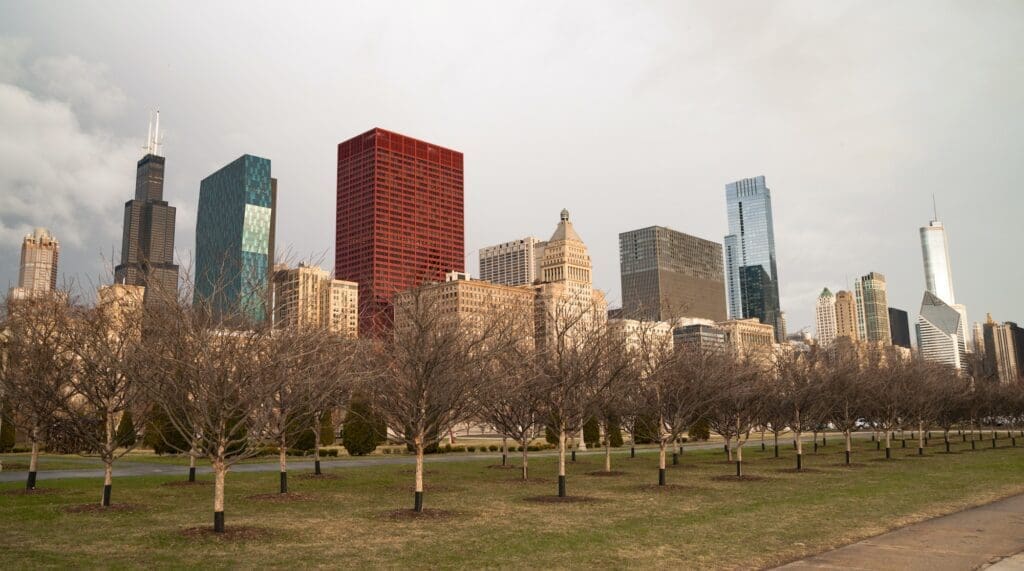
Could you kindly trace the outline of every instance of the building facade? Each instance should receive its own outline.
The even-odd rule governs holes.
[[[276,211],[277,180],[271,177],[271,160],[250,155],[244,155],[201,181],[196,230],[196,270],[194,303],[204,303],[215,315],[229,316],[258,322],[268,318],[270,298],[269,280],[273,264]]]
[[[726,184],[726,195],[729,233],[724,240],[727,291],[728,313],[730,320],[755,318],[774,327],[777,341],[782,342],[786,336],[784,320],[780,306],[771,196],[763,175]]]
[[[480,279],[493,283],[513,286],[534,284],[540,274],[540,265],[546,243],[532,236],[479,249],[479,267]]]
[[[34,228],[32,233],[25,236],[22,243],[19,269],[18,286],[11,291],[12,298],[18,299],[56,290],[57,277],[60,249],[59,241],[45,228]]]
[[[922,250],[922,255],[926,289],[961,314],[959,337],[967,342],[968,336],[968,320],[966,306],[956,303],[947,235],[942,222],[937,219],[937,215],[928,226],[919,228]]]
[[[1019,379],[1020,363],[1018,362],[1014,336],[1014,324],[997,324],[988,313],[984,328],[984,364],[988,373],[998,378],[1001,383],[1010,383]]]
[[[301,264],[295,269],[277,265],[273,274],[274,327],[312,327],[354,337],[358,335],[358,288],[357,283],[332,279],[330,273],[318,267]]]
[[[776,344],[776,335],[774,329],[771,325],[760,323],[756,318],[737,320],[728,320],[717,324],[725,333],[726,343],[740,352],[762,352],[766,355],[773,352]]]
[[[911,341],[908,312],[900,309],[888,307],[890,334],[892,345],[909,349],[911,348]]]
[[[886,346],[892,344],[889,322],[889,318],[885,277],[877,272],[871,272],[856,279],[855,284],[856,307],[859,338],[864,341],[881,343]]]
[[[673,339],[675,348],[689,348],[699,350],[706,350],[722,348],[727,344],[726,331],[710,320],[694,320],[690,322],[677,325],[673,330]]]
[[[608,333],[623,343],[623,347],[628,351],[647,350],[650,357],[669,354],[674,347],[673,338],[673,328],[670,323],[661,321],[649,321],[630,319],[612,319],[607,322]]]
[[[958,370],[962,369],[966,362],[966,340],[959,336],[964,327],[961,323],[962,315],[931,292],[925,291],[916,328],[918,350],[925,360],[946,364]]]
[[[335,278],[359,283],[360,331],[366,334],[382,333],[390,328],[392,319],[391,302],[395,293],[432,281],[442,281],[447,271],[465,272],[463,182],[463,153],[382,129],[376,128],[338,144],[335,262]]]
[[[850,291],[843,290],[836,292],[835,301],[837,337],[845,337],[854,340],[859,340],[859,329],[857,319],[857,312],[855,295]]]
[[[665,227],[653,226],[619,234],[620,269],[623,305],[623,315],[628,318],[658,321],[669,320],[684,316],[722,321],[727,317],[723,263],[723,252],[721,244],[689,235]]]
[[[398,293],[393,299],[395,313],[394,330],[401,331],[410,325],[410,320],[416,318],[414,304],[419,303],[424,305],[426,311],[444,320],[451,320],[448,325],[464,327],[494,319],[507,319],[505,325],[521,328],[524,334],[519,337],[527,344],[531,342],[534,329],[534,290],[528,286],[509,286],[471,279],[459,272],[451,272],[446,277],[446,281],[431,283]]]
[[[831,347],[837,335],[837,331],[836,298],[828,288],[824,288],[822,292],[819,296],[816,303],[816,334],[818,344],[824,347]]]
[[[115,268],[114,277],[117,284],[145,286],[146,303],[150,304],[159,298],[177,301],[178,274],[179,268],[174,262],[174,250],[176,209],[163,200],[163,193],[165,170],[165,158],[159,155],[159,118],[155,134],[151,131],[146,154],[137,162],[135,195],[133,199],[126,202],[124,209],[122,245],[120,263]]]

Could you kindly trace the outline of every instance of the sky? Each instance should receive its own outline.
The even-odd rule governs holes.
[[[606,291],[612,307],[621,303],[617,233],[657,224],[719,242],[727,232],[724,185],[737,179],[764,175],[772,192],[781,301],[790,331],[814,330],[814,304],[823,287],[847,289],[855,277],[875,270],[888,277],[889,303],[916,318],[925,286],[918,229],[932,219],[932,196],[948,232],[957,301],[966,305],[970,320],[1024,320],[1024,279],[1019,224],[1024,210],[1024,5],[1020,1],[773,2],[302,2],[76,2],[0,0],[0,286],[16,285],[21,238],[35,226],[47,226],[61,242],[60,280],[91,287],[110,281],[121,243],[123,205],[134,193],[135,162],[142,156],[150,110],[160,109],[166,170],[165,199],[177,208],[176,255],[188,267],[194,247],[199,181],[245,152],[269,158],[279,183],[277,241],[294,255],[333,267],[336,144],[373,127],[389,129],[465,153],[466,268],[476,274],[478,248],[532,234],[546,240],[566,207],[593,258],[595,286]]]

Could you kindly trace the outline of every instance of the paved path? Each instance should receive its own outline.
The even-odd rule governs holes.
[[[854,570],[920,570],[925,571],[970,570],[982,568],[1009,570],[1024,570],[1024,560],[1021,556],[1011,557],[1024,551],[1024,495],[1018,495],[1004,500],[918,523],[781,567],[787,570],[835,569]]]

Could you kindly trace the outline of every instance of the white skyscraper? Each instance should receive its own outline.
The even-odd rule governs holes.
[[[831,346],[837,335],[837,327],[836,298],[828,288],[825,288],[819,296],[816,306],[816,322],[817,340],[819,345],[826,348]]]
[[[918,346],[922,356],[925,360],[947,364],[958,370],[964,366],[966,355],[966,339],[960,335],[966,328],[962,321],[962,315],[931,292],[925,292],[916,328],[917,332]]]
[[[531,285],[540,275],[540,265],[546,243],[531,236],[525,238],[479,249],[480,279],[498,284],[513,286],[522,285]]]
[[[963,304],[956,304],[947,236],[943,224],[939,221],[936,213],[934,218],[927,227],[921,227],[920,232],[925,278],[926,291],[930,292],[960,314],[958,337],[963,343],[968,339],[967,326],[968,322],[966,308]],[[919,347],[921,342],[919,338]]]

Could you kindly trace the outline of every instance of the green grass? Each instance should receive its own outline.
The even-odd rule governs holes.
[[[412,506],[411,465],[334,469],[335,480],[305,480],[293,471],[289,487],[309,499],[284,503],[247,499],[254,494],[276,492],[277,473],[229,474],[227,484],[227,529],[245,526],[264,530],[264,537],[230,540],[184,537],[182,529],[212,524],[212,486],[176,487],[159,485],[175,479],[164,477],[115,478],[113,502],[137,505],[136,512],[66,513],[64,507],[99,501],[101,480],[64,480],[40,482],[55,493],[32,495],[0,495],[2,567],[263,567],[267,566],[434,567],[754,567],[772,565],[861,539],[899,526],[1024,491],[1024,447],[990,450],[991,442],[980,442],[978,452],[969,453],[970,445],[956,442],[960,454],[941,454],[941,441],[933,439],[926,458],[916,458],[916,442],[893,450],[895,459],[886,463],[870,442],[857,442],[853,468],[842,467],[841,440],[832,438],[817,456],[805,448],[805,473],[784,472],[795,464],[790,445],[778,461],[756,448],[745,451],[746,473],[764,477],[760,482],[717,481],[713,477],[735,473],[720,451],[686,451],[679,467],[668,469],[669,490],[649,486],[657,481],[656,456],[645,450],[634,460],[620,452],[614,456],[613,468],[627,473],[613,478],[586,475],[603,467],[601,455],[581,455],[579,462],[570,465],[569,494],[597,499],[594,503],[552,504],[526,501],[528,497],[555,493],[555,458],[545,456],[530,463],[536,483],[517,483],[518,471],[488,468],[493,460],[467,458],[463,463],[428,464],[426,507],[452,512],[447,519],[395,520],[383,514]],[[0,484],[0,493],[22,487],[23,483]]]

